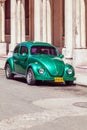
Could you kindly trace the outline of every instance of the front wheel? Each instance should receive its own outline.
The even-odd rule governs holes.
[[[65,81],[65,84],[69,86],[69,85],[73,85],[73,81]]]
[[[28,85],[34,85],[36,80],[35,79],[34,74],[31,68],[29,68],[27,73],[26,76],[26,80]]]
[[[5,70],[5,74],[7,79],[13,79],[14,75],[12,74],[11,69],[9,64],[6,64]]]

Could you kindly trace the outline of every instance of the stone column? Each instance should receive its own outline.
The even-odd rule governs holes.
[[[43,33],[43,40],[44,42],[48,42],[51,43],[51,6],[50,8],[51,4],[50,6],[50,0],[43,0],[43,11],[42,9],[43,13],[43,29],[42,27]]]
[[[17,0],[17,43],[19,43],[23,41],[25,41],[25,0]]]
[[[40,33],[41,29],[41,24],[40,21],[41,23],[40,19],[41,21],[40,16],[40,8],[41,0],[34,0],[34,40],[36,41],[40,41],[41,39],[41,31]]]
[[[43,11],[42,9],[43,13],[43,41],[46,42],[47,40],[47,0],[43,0]]]
[[[14,51],[13,50],[17,42],[17,34],[16,27],[17,29],[17,24],[16,19],[17,21],[16,14],[17,7],[16,9],[17,6],[16,5],[16,0],[11,0],[11,38],[10,51]]]
[[[85,18],[86,20],[85,11],[85,5],[86,7],[85,2],[84,0],[77,0],[75,1],[76,7],[76,19],[75,34],[75,47],[73,55],[73,61],[75,66],[81,65],[84,64],[85,65],[86,64],[87,66],[87,57],[86,59],[87,55],[86,40],[86,29],[85,31],[86,27]]]
[[[37,42],[39,40],[40,41],[47,42],[51,42],[51,13],[50,0],[37,0],[39,1],[35,0],[34,1],[34,10],[35,8],[34,13],[34,38]]]
[[[21,37],[21,41],[25,41],[25,0],[22,0],[21,5],[21,33],[22,31]]]
[[[5,15],[4,8],[4,4],[5,0],[1,1],[0,2],[0,42],[5,42],[5,16],[4,13]]]
[[[81,48],[81,44],[80,40],[81,42],[81,36],[80,38],[81,33],[80,22],[81,24],[80,17],[80,11],[81,11],[80,7],[81,9],[80,4],[80,0],[77,0],[76,3],[76,27],[75,31],[76,37],[76,43],[75,48]]]
[[[74,1],[70,0],[65,0],[65,48],[66,46],[65,54],[65,58],[70,59],[72,59],[73,53],[73,15],[72,11],[73,13],[72,2]]]
[[[11,0],[11,41],[10,48],[10,52],[12,51],[13,51],[14,48],[16,44],[21,42],[24,41],[25,41],[25,0]],[[11,53],[9,53],[9,54],[10,56]]]
[[[21,41],[21,31],[22,33],[21,26],[21,21],[22,23],[21,18],[21,0],[17,0],[17,43],[20,43]]]
[[[51,25],[51,15],[52,17],[51,12],[51,5],[50,0],[47,0],[47,42],[50,43],[51,43],[51,30],[52,32]]]
[[[5,15],[5,10],[4,6],[5,4],[5,0],[0,0],[0,48],[3,48],[0,50],[0,54],[6,54],[6,49],[5,36],[5,17],[4,13]]]
[[[76,48],[86,48],[86,32],[85,27],[86,29],[85,25],[86,27],[85,20],[85,4],[84,0],[76,0]]]
[[[86,48],[86,25],[85,18],[86,20],[85,13],[85,5],[86,7],[85,2],[84,0],[80,0],[81,2],[81,46],[82,48]]]

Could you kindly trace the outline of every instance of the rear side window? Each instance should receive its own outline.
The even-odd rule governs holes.
[[[14,50],[14,53],[18,53],[19,49],[19,46],[16,46]]]
[[[20,54],[23,54],[24,53],[28,54],[28,50],[27,47],[23,46],[21,46]]]

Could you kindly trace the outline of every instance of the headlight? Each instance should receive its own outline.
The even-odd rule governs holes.
[[[67,72],[68,74],[72,74],[73,70],[72,72],[72,69],[68,69]]]
[[[39,68],[39,73],[42,74],[44,73],[44,69],[42,67],[40,70]]]

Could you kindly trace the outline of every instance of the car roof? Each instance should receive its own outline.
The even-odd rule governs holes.
[[[44,42],[40,42],[32,41],[26,41],[19,44],[22,45],[29,47],[34,46],[36,45],[37,47],[38,45],[43,46],[54,46],[52,44]]]

